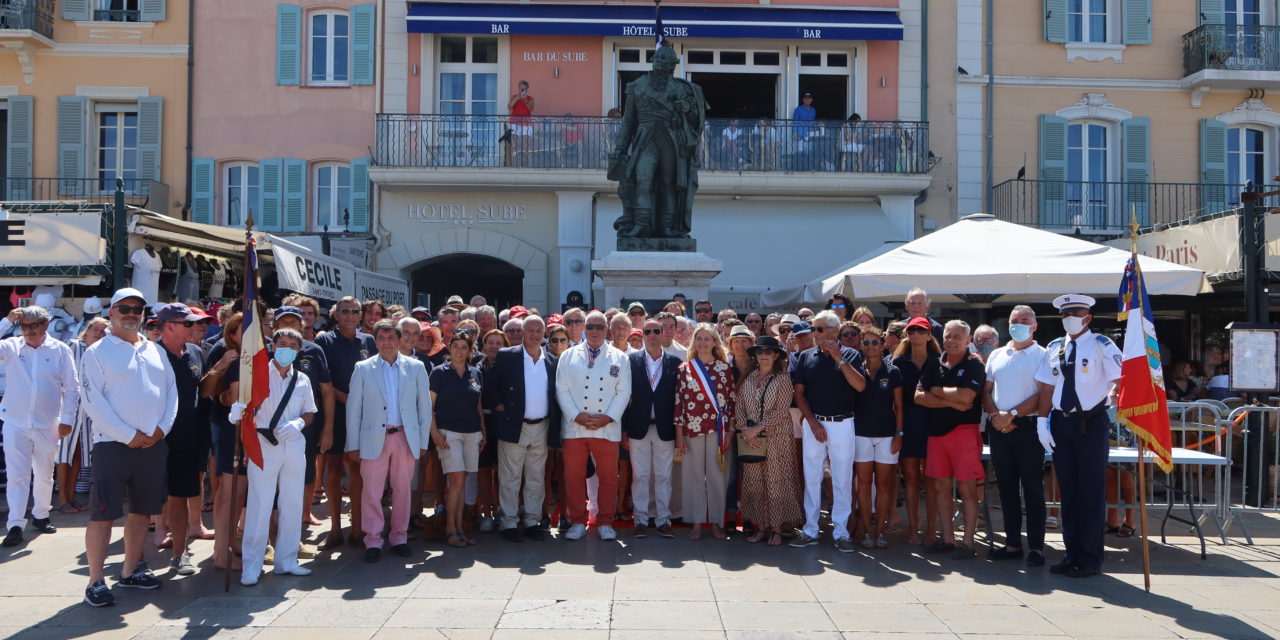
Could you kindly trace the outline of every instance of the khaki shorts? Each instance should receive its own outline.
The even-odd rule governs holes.
[[[481,432],[464,433],[440,429],[448,446],[448,449],[438,449],[439,456],[444,474],[460,472],[477,472],[479,465]]]

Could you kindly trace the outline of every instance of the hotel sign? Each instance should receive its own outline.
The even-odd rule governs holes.
[[[407,208],[407,216],[410,221],[422,223],[435,223],[461,225],[490,224],[515,224],[526,220],[526,205],[484,204],[472,206],[461,204],[410,204]]]

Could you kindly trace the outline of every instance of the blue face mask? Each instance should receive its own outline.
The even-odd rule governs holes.
[[[1031,327],[1029,325],[1019,324],[1009,324],[1009,333],[1012,339],[1016,342],[1022,342],[1031,337],[1032,333]]]
[[[294,361],[298,353],[298,351],[294,349],[285,347],[278,347],[274,349],[273,358],[277,364],[283,367],[290,366]]]

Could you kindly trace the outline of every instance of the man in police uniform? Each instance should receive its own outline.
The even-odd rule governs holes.
[[[1036,374],[1036,380],[1040,383],[1037,432],[1045,451],[1054,455],[1054,465],[1060,489],[1065,556],[1061,563],[1051,566],[1051,573],[1087,578],[1101,572],[1104,542],[1106,469],[1109,452],[1107,402],[1111,389],[1121,376],[1122,353],[1110,339],[1090,332],[1092,297],[1071,294],[1058,297],[1053,304],[1061,313],[1066,336],[1052,341],[1046,349],[1046,357]]]

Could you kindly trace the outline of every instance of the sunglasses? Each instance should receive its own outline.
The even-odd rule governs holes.
[[[145,305],[116,305],[114,308],[120,313],[126,315],[140,315],[144,313],[146,309]]]
[[[713,309],[709,308],[697,308],[696,310],[695,308],[695,313],[711,313]]]
[[[778,332],[780,334],[787,334],[791,331],[790,327],[779,327]]]
[[[856,332],[847,332],[840,334],[840,338],[855,338],[860,336],[860,333]]]
[[[602,324],[586,324],[585,329],[591,331],[602,331],[607,329],[606,325]]]
[[[341,315],[355,315],[363,313],[360,309],[353,309],[347,308],[345,309],[339,309],[337,313]]]
[[[882,344],[882,341],[878,339],[868,340],[863,339],[861,344],[864,346],[878,346]]]
[[[629,313],[629,316],[636,317],[642,316],[646,315],[644,311],[633,311]]]
[[[846,305],[842,303],[838,303],[840,304],[832,304],[830,308],[833,309],[842,309],[846,308]]]
[[[663,330],[659,328],[660,329],[644,329],[643,331],[644,335],[659,335],[663,333]]]
[[[33,323],[19,323],[20,329],[24,331],[32,330],[36,330],[43,326],[44,326],[45,322],[35,322]]]
[[[751,320],[749,319],[745,321],[745,324],[750,325],[757,324],[761,324],[763,320]]]
[[[916,327],[912,328],[908,328],[906,332],[909,334],[916,334],[927,333],[928,330],[921,328]]]
[[[194,321],[170,321],[169,324],[179,324],[183,326],[188,328],[192,327],[195,323]]]
[[[569,339],[565,338],[553,338],[548,340],[548,343],[556,344],[563,343],[567,343]]]
[[[567,325],[580,325],[585,323],[585,320],[581,319],[565,319],[564,322]]]

